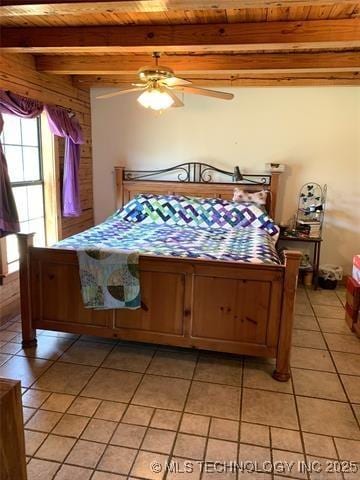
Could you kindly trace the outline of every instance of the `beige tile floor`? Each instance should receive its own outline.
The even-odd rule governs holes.
[[[37,349],[21,350],[20,320],[13,321],[0,330],[0,377],[18,378],[22,381],[26,446],[29,480],[90,480],[153,479],[252,479],[276,480],[289,478],[354,480],[360,478],[360,470],[356,473],[347,472],[351,462],[360,462],[360,341],[344,326],[344,290],[330,291],[315,291],[298,289],[292,359],[292,380],[288,383],[278,383],[270,377],[274,361],[119,342],[53,332],[39,332]],[[223,463],[218,464],[218,472],[212,462],[246,461],[250,470],[256,460],[260,469],[264,462],[271,462],[278,467],[275,472],[221,471]],[[307,461],[324,471],[302,472],[297,463]],[[164,471],[165,461],[183,471]],[[152,461],[163,467],[161,473],[150,469]],[[202,472],[198,461],[210,462]],[[341,467],[344,472],[331,473]]]

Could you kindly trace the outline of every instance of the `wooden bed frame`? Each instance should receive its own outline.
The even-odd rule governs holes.
[[[266,357],[276,357],[276,368],[273,375],[278,381],[287,381],[291,375],[289,365],[294,305],[300,256],[300,252],[288,251],[284,253],[284,265],[253,264],[155,256],[140,256],[142,308],[137,310],[92,310],[83,308],[76,251],[33,247],[33,234],[19,234],[21,307],[23,343],[24,348],[36,345],[36,329],[53,330],[121,339]],[[231,176],[231,172],[223,171],[205,164],[191,163],[160,171],[150,172],[128,171],[121,167],[115,167],[117,207],[119,207],[139,193],[178,194],[206,197],[232,198],[235,183],[211,182],[213,174]],[[263,175],[247,175],[242,182],[242,188],[251,191],[258,191],[266,187],[270,192],[268,208],[271,215],[275,213],[279,173]],[[176,172],[178,176],[178,181],[150,180],[156,176]]]

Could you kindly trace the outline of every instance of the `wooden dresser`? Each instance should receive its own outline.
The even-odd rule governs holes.
[[[0,480],[27,480],[26,468],[25,449],[21,392],[20,382],[14,380],[0,379]]]

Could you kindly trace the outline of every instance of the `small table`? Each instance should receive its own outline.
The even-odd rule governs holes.
[[[322,239],[321,237],[313,238],[301,236],[291,233],[287,234],[281,234],[278,240],[285,241],[289,241],[302,242],[311,243],[314,245],[313,250],[313,260],[312,264],[313,270],[313,284],[315,289],[317,289],[318,285],[319,261],[320,263],[320,252]]]

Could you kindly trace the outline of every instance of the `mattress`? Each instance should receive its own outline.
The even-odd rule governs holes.
[[[143,255],[165,256],[236,262],[243,262],[261,264],[281,264],[275,245],[274,239],[263,229],[251,227],[225,229],[219,228],[206,228],[171,225],[165,223],[161,225],[153,224],[135,223],[124,220],[115,215],[106,221],[90,229],[58,242],[54,247],[64,249],[73,249],[91,247],[110,247],[136,251]]]

